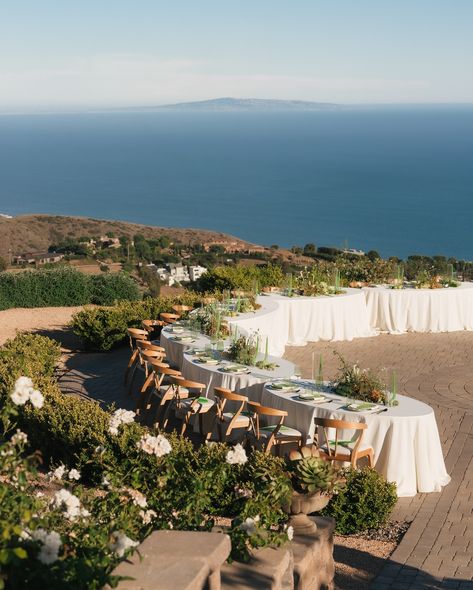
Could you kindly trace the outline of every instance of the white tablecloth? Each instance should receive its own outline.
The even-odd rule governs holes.
[[[204,335],[200,334],[195,336],[195,340],[191,343],[183,342],[173,339],[178,335],[171,332],[172,328],[166,328],[162,330],[160,338],[160,345],[165,349],[168,362],[173,366],[181,369],[183,362],[183,356],[185,351],[190,348],[200,348],[204,349],[212,344],[211,343],[210,339]]]
[[[286,346],[305,346],[307,342],[328,341],[349,341],[355,338],[373,336],[376,332],[370,327],[365,297],[360,290],[346,288],[344,294],[333,296],[305,297],[290,297],[274,294],[258,297],[257,302],[263,307],[254,313],[227,319],[229,323],[245,336],[257,332],[260,336],[261,347],[265,346],[266,336],[268,339],[269,353],[276,356],[283,356]]]
[[[224,387],[248,397],[251,401],[255,401],[261,404],[261,397],[265,383],[270,379],[287,378],[292,377],[294,372],[294,364],[284,359],[269,357],[269,362],[274,362],[280,366],[271,371],[255,368],[251,368],[250,373],[237,375],[220,371],[219,366],[202,364],[196,363],[194,355],[184,353],[182,371],[184,378],[207,384],[207,397],[213,399],[213,391],[214,387]]]
[[[299,429],[311,442],[315,428],[313,421],[314,417],[319,417],[364,422],[369,425],[364,434],[363,442],[373,447],[374,451],[375,469],[389,481],[396,483],[398,496],[413,496],[418,492],[424,493],[440,491],[450,480],[446,470],[435,417],[433,409],[420,401],[404,396],[398,396],[399,405],[379,414],[356,413],[341,409],[344,404],[344,399],[332,394],[328,395],[337,402],[318,404],[298,400],[296,393],[277,392],[264,387],[260,403],[289,412],[284,424]]]
[[[409,332],[446,332],[464,330],[473,330],[473,283],[461,283],[458,288],[426,289],[393,289],[383,286],[363,289],[366,300],[369,319],[371,327],[394,334]]]

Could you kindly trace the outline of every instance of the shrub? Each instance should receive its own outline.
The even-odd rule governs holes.
[[[388,482],[377,472],[369,467],[360,470],[352,469],[347,470],[346,477],[346,487],[333,497],[323,514],[335,518],[336,522],[336,531],[341,534],[352,534],[366,530],[378,528],[387,522],[397,500],[396,485]]]
[[[200,292],[210,292],[240,289],[252,292],[257,282],[259,287],[272,286],[282,286],[286,278],[281,266],[269,264],[262,266],[217,266],[203,274],[195,283],[195,289]]]
[[[17,273],[0,273],[0,309],[7,309],[15,307],[23,307],[28,308],[52,306],[77,306],[92,303],[103,305],[111,305],[114,301],[126,299],[139,299],[139,292],[135,282],[128,276],[124,274],[90,276],[71,268],[62,266],[57,268],[28,271]]]
[[[158,318],[159,313],[172,311],[172,304],[196,305],[200,298],[194,293],[187,293],[181,296],[171,297],[149,298],[138,302],[122,301],[111,307],[89,308],[82,310],[73,317],[71,325],[75,334],[81,338],[84,345],[87,349],[93,350],[106,351],[121,343],[126,337],[127,327],[140,327],[142,320]]]
[[[138,300],[140,297],[138,286],[127,274],[121,273],[107,274],[92,276],[92,293],[90,303],[101,305],[112,305],[115,301],[130,300]]]

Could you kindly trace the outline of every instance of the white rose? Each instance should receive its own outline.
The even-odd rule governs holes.
[[[30,401],[32,404],[36,409],[40,409],[43,407],[44,403],[44,397],[40,391],[36,390],[32,390],[30,393],[30,398],[29,396]]]
[[[226,457],[226,462],[230,464],[239,464],[241,465],[247,463],[247,456],[245,451],[241,444],[237,444],[233,449],[227,452]]]

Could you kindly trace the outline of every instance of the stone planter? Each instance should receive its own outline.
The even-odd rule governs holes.
[[[306,494],[293,491],[291,503],[285,507],[285,511],[290,515],[289,525],[293,527],[295,534],[300,535],[314,533],[317,529],[315,522],[308,518],[308,514],[322,510],[330,501],[332,495],[323,494],[319,492]]]

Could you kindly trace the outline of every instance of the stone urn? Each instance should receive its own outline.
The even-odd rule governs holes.
[[[300,493],[294,490],[291,501],[284,509],[290,515],[289,526],[292,526],[295,534],[300,535],[309,534],[315,532],[317,528],[316,524],[307,515],[319,511],[326,507],[332,496],[328,494],[324,494],[320,492],[310,493]]]

